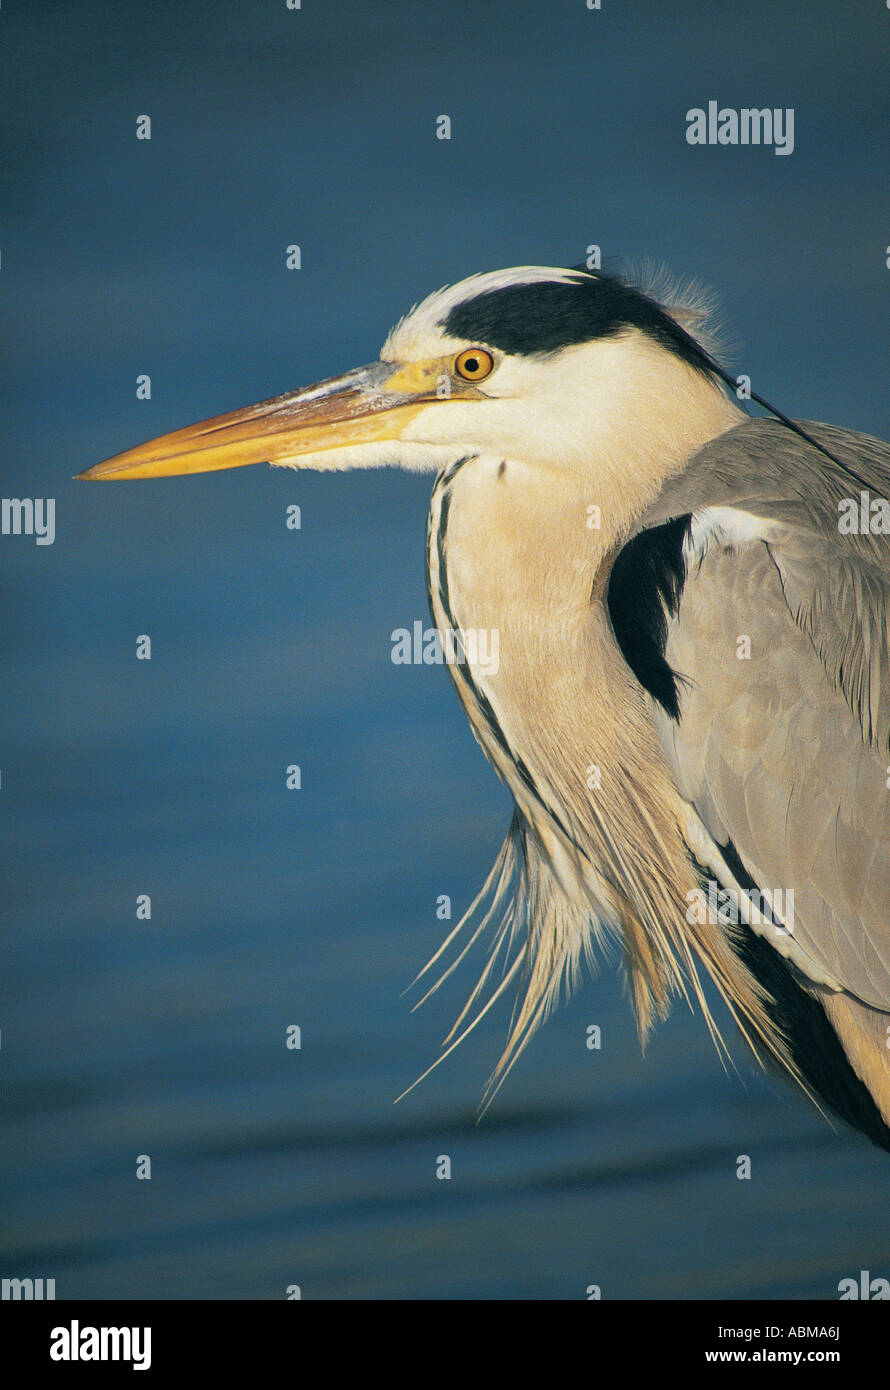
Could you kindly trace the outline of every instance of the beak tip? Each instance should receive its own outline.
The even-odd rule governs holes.
[[[72,480],[83,481],[91,481],[104,480],[114,475],[105,469],[105,465],[100,463],[92,466],[74,475]]]

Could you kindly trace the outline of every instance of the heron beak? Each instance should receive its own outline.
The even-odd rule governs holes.
[[[442,365],[432,361],[399,368],[397,364],[378,362],[312,386],[225,414],[159,437],[91,467],[76,476],[84,480],[155,478],[227,469],[260,463],[289,464],[302,456],[364,444],[398,441],[406,425],[431,401],[436,400],[436,384]]]

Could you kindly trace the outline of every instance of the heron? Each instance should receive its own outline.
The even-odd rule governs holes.
[[[525,266],[478,274],[432,293],[398,321],[372,364],[154,439],[78,474],[87,479],[155,478],[259,464],[328,471],[392,466],[433,474],[427,537],[428,596],[439,634],[497,633],[498,661],[482,663],[470,643],[448,667],[473,733],[514,799],[510,828],[482,890],[434,956],[438,988],[481,937],[489,946],[482,975],[443,1045],[442,1061],[508,990],[516,1000],[504,1049],[488,1086],[498,1087],[559,997],[604,950],[618,943],[641,1044],[679,998],[698,1008],[725,1063],[730,1051],[705,989],[714,989],[759,1064],[784,1074],[818,1106],[890,1151],[890,864],[890,445],[852,429],[792,419],[751,393],[767,414],[749,415],[712,335],[708,307],[695,292],[586,268]]]

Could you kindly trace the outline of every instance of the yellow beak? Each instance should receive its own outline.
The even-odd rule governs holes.
[[[156,478],[239,467],[267,461],[273,464],[287,464],[298,457],[365,443],[398,441],[404,428],[427,403],[436,399],[434,364],[416,364],[409,382],[393,363],[378,362],[321,383],[198,423],[148,442],[98,464],[76,476],[86,480]]]

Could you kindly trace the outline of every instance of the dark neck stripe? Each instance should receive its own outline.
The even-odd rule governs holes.
[[[448,626],[454,632],[460,631],[451,608],[447,566],[447,530],[452,494],[453,479],[459,468],[472,456],[467,456],[442,474],[436,484],[433,496],[441,492],[438,526],[434,539],[432,535],[432,511],[428,533],[427,587],[431,613],[435,622],[429,559],[430,548],[435,543],[438,562],[438,598]],[[461,679],[466,685],[491,735],[514,768],[526,788],[544,808],[566,838],[584,858],[588,856],[541,794],[526,764],[512,749],[500,726],[490,701],[474,680],[469,665],[461,667]]]

